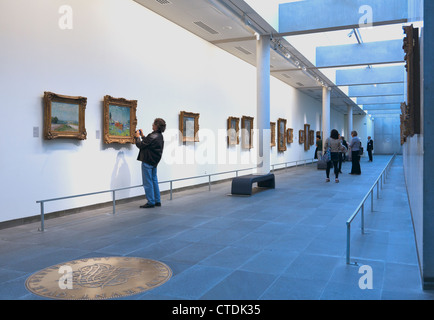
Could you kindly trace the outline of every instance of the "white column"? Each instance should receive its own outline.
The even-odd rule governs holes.
[[[348,133],[346,137],[345,136],[345,140],[349,142],[351,139],[351,133],[353,130],[353,110],[352,106],[348,106],[348,117],[347,121],[348,121],[347,125],[348,129]]]
[[[322,128],[323,135],[322,137],[324,142],[330,135],[330,130],[331,132],[330,123],[330,93],[329,88],[324,86],[323,88],[322,107]]]
[[[257,161],[258,168],[257,169],[258,174],[266,174],[270,172],[270,141],[271,137],[270,126],[270,36],[264,35],[266,36],[261,36],[257,42],[257,124],[258,130],[256,131],[258,140]]]

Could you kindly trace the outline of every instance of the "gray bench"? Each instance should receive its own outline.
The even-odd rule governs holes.
[[[257,183],[257,187],[275,188],[275,177],[273,173],[269,173],[264,175],[254,175],[254,174],[237,177],[232,180],[232,184],[231,193],[235,195],[251,195],[252,191],[253,183]]]

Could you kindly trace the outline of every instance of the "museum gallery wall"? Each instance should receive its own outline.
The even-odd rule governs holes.
[[[0,2],[0,39],[5,50],[0,51],[1,67],[0,78],[3,107],[0,168],[1,172],[2,206],[0,222],[39,215],[39,206],[35,201],[142,184],[140,164],[137,160],[138,149],[129,139],[127,130],[134,126],[146,134],[151,132],[153,119],[160,117],[166,120],[165,151],[157,172],[161,181],[256,166],[256,147],[255,130],[250,148],[243,148],[241,134],[234,144],[228,144],[228,118],[238,118],[240,130],[243,117],[252,117],[253,129],[257,128],[256,121],[256,69],[251,66],[153,13],[132,1],[118,0],[94,0],[91,5],[83,1],[71,4],[73,16],[72,28],[62,28],[59,22],[59,3],[55,1],[32,0],[13,0]],[[271,103],[270,122],[281,123],[284,130],[292,129],[292,141],[284,135],[285,143],[271,148],[271,164],[313,158],[314,146],[308,149],[298,141],[298,133],[308,124],[313,132],[321,129],[321,102],[312,99],[276,79],[271,77]],[[52,114],[50,120],[45,119],[47,99],[55,102],[54,108],[62,111],[62,103],[76,103],[77,124],[71,122],[73,135],[69,136],[58,129],[67,122]],[[111,201],[111,193],[48,203],[45,208],[46,213]],[[198,125],[197,139],[181,139],[179,130],[182,111],[186,126],[192,125],[197,113]],[[332,110],[330,123],[340,131],[344,130],[345,116]],[[118,199],[143,195],[143,188],[122,191],[117,194]],[[176,183],[175,188],[207,182],[208,178]],[[47,121],[58,122],[48,129]],[[169,185],[161,185],[161,190],[167,190]],[[125,130],[126,138],[120,136]],[[281,131],[276,129],[276,138]]]

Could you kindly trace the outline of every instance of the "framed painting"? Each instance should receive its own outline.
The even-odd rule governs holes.
[[[270,132],[271,132],[270,136],[271,140],[270,143],[270,147],[272,147],[276,146],[276,122],[270,122]]]
[[[135,139],[134,136],[136,129],[137,121],[136,116],[137,104],[137,100],[129,100],[122,98],[116,98],[106,95],[104,98],[103,124],[104,128],[104,143],[108,144],[113,143],[119,143],[123,144],[128,143],[134,143]]]
[[[305,140],[305,133],[304,135],[305,131],[303,130],[299,130],[299,144],[303,144]]]
[[[58,94],[51,92],[44,92],[44,138],[48,140],[59,138],[70,138],[74,139],[85,140],[87,136],[85,125],[85,110],[87,102],[87,98],[79,96],[70,96]]]
[[[312,146],[315,144],[315,131],[313,130],[309,130],[309,145]]]
[[[278,151],[282,152],[287,150],[286,143],[286,126],[287,120],[285,119],[279,118],[277,122],[277,135],[278,147]]]
[[[227,137],[228,145],[238,145],[239,143],[239,125],[240,119],[237,117],[229,117],[227,121]]]
[[[182,111],[180,112],[179,121],[179,128],[182,138],[182,142],[199,142],[198,132],[199,130],[199,113],[194,113]]]
[[[307,151],[310,149],[309,138],[310,124],[304,124],[304,138],[305,136],[304,143],[304,150]]]
[[[253,148],[253,117],[243,116],[241,120],[241,132],[242,148],[245,149],[249,149]]]
[[[293,130],[292,128],[288,128],[287,131],[286,138],[287,136],[287,142],[288,144],[293,143]]]
[[[411,137],[415,134],[421,134],[421,98],[420,91],[421,83],[420,79],[421,75],[420,64],[421,56],[419,38],[419,28],[416,28],[412,25],[408,26],[404,26],[403,29],[406,36],[403,40],[403,47],[405,54],[404,61],[405,59],[405,67],[407,75],[407,86],[406,90],[407,101],[401,105],[401,114],[400,118],[402,131],[401,129],[402,136],[401,141],[405,142],[407,137]]]

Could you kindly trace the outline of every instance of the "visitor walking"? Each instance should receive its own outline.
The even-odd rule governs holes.
[[[339,181],[339,171],[338,164],[341,151],[342,152],[346,152],[347,149],[343,146],[341,141],[339,138],[339,132],[334,128],[331,132],[330,137],[326,139],[323,148],[324,152],[328,152],[327,151],[329,147],[330,149],[331,160],[327,162],[326,175],[326,182],[330,182],[330,170],[332,166],[334,167],[335,181],[337,184]]]

